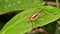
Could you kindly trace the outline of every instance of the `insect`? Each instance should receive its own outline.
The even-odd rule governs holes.
[[[28,18],[30,21],[34,21],[38,19],[41,13],[41,11],[42,13],[44,9],[42,9],[42,10],[34,14]]]

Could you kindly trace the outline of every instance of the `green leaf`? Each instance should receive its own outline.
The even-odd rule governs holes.
[[[60,34],[59,27],[60,26],[56,25],[55,33],[53,34]]]
[[[57,21],[58,25],[60,25],[60,20]]]
[[[49,24],[45,26],[44,25],[45,30],[50,34],[54,34],[55,32],[56,26],[56,22],[54,22]]]
[[[60,32],[60,26],[59,28],[59,34]]]
[[[43,5],[43,0],[0,0],[0,15],[6,13],[7,12],[11,12],[17,10],[21,10],[28,9],[29,8],[38,6]]]
[[[60,18],[60,9],[50,6],[41,6],[39,7],[31,8],[24,11],[18,14],[9,21],[3,28],[0,33],[3,34],[23,34],[31,30],[31,29],[39,26],[43,26],[52,22]],[[44,9],[43,13],[41,13],[40,17],[38,17],[40,18],[35,21],[28,21],[28,17],[31,15],[32,15],[37,12],[38,12],[44,8],[45,10]],[[39,9],[38,10],[38,8],[39,8]],[[33,27],[32,26],[33,24]]]

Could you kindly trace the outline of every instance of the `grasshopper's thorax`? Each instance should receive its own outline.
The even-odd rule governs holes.
[[[33,21],[37,20],[40,14],[41,13],[35,13],[35,14],[29,17],[30,22],[31,21]]]
[[[38,19],[40,15],[43,11],[45,9],[42,9],[42,10],[36,13],[29,17],[28,18],[29,21],[34,21]]]

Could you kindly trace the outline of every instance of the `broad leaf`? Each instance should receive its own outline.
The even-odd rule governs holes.
[[[54,7],[48,6],[41,6],[39,7],[31,8],[24,11],[18,14],[14,17],[8,22],[7,23],[3,28],[0,33],[3,34],[23,34],[31,30],[31,29],[39,26],[43,26],[52,22],[60,18],[60,9]],[[30,19],[28,22],[28,18],[31,14],[32,15],[37,12],[38,12],[43,9],[44,7],[44,9],[39,18],[40,19],[38,19],[34,21],[30,21]],[[38,10],[38,8],[39,8],[39,9]],[[32,26],[33,24],[33,27]]]
[[[11,12],[17,10],[22,10],[27,9],[33,7],[39,6],[43,4],[43,0],[0,0],[0,15],[6,13],[7,12]]]

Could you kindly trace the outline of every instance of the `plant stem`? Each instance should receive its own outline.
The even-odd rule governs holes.
[[[58,9],[59,7],[59,0],[56,0],[56,5]]]

